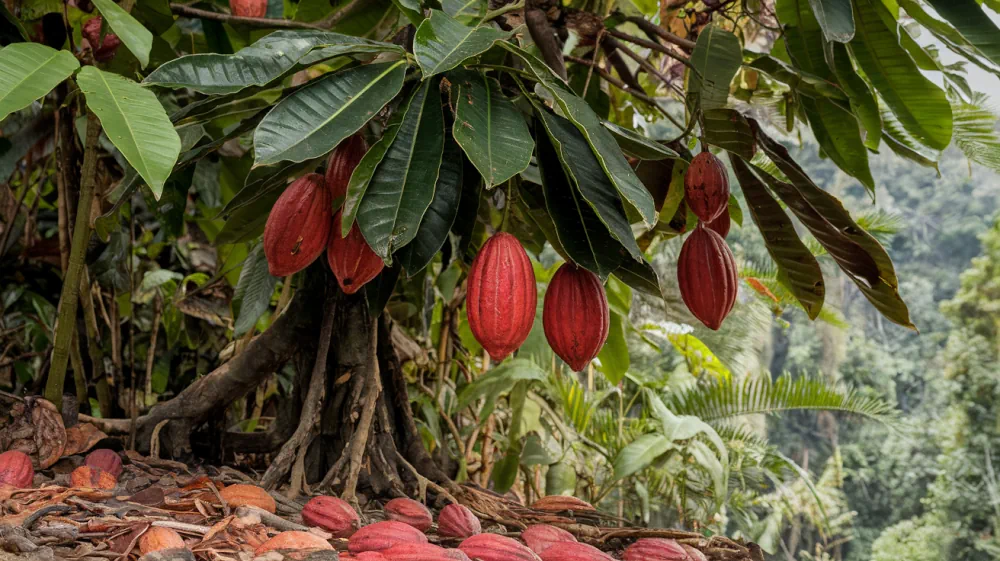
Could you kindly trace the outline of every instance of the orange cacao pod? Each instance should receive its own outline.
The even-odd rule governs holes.
[[[116,477],[110,473],[99,468],[84,465],[75,469],[71,474],[71,485],[76,488],[113,489],[117,483]]]
[[[735,259],[724,239],[715,232],[699,224],[684,242],[678,259],[677,270],[679,288],[684,302],[693,315],[711,329],[717,330],[734,305],[738,288],[738,280]]]
[[[260,18],[265,16],[267,10],[268,0],[230,0],[230,8],[232,15],[240,17],[247,17]]]
[[[431,512],[422,504],[412,499],[406,498],[397,498],[391,500],[385,505],[384,510],[386,515],[389,519],[407,524],[423,532],[430,528],[433,520]]]
[[[331,194],[331,200],[335,200],[346,195],[349,182],[354,170],[366,152],[367,145],[362,134],[358,133],[345,139],[333,150],[328,159],[325,177],[325,183]]]
[[[539,499],[531,505],[532,509],[548,512],[577,511],[592,511],[596,510],[591,504],[575,497],[559,495],[550,495]]]
[[[503,360],[524,342],[530,331],[535,317],[537,301],[537,290],[531,261],[518,240],[509,233],[499,232],[486,241],[473,261],[468,274],[466,304],[469,326],[476,339],[487,351],[493,360]]]
[[[90,19],[85,22],[82,28],[82,35],[89,43],[95,60],[99,62],[107,62],[113,59],[116,52],[121,42],[118,36],[108,31],[101,42],[101,30],[103,19],[99,16]]]
[[[34,472],[30,457],[26,454],[17,450],[11,450],[0,454],[0,486],[9,485],[18,488],[30,488],[33,482]]]
[[[609,308],[603,285],[597,275],[572,263],[564,263],[553,276],[546,291],[543,307],[543,324],[546,337],[552,350],[575,371],[581,371],[598,355],[608,336],[610,323]]]
[[[303,176],[291,183],[277,200],[267,219],[263,239],[264,250],[271,275],[278,277],[288,276],[307,267],[321,254],[326,247],[331,225],[330,215],[331,203],[329,190],[325,188],[322,175],[313,173]]]
[[[84,462],[85,465],[102,469],[117,478],[121,474],[123,469],[121,457],[114,451],[107,449],[99,449],[93,451],[86,456]]]
[[[360,520],[358,514],[350,504],[336,497],[324,496],[317,496],[308,501],[301,511],[301,516],[306,524],[323,528],[338,538],[346,538],[352,535],[360,525]]]
[[[424,533],[409,525],[401,522],[389,520],[362,527],[349,538],[348,549],[352,554],[368,551],[381,551],[389,548],[399,543],[428,543],[428,539]]]
[[[224,501],[231,507],[248,506],[259,508],[273,514],[276,512],[276,502],[265,490],[255,485],[243,484],[235,484],[226,487],[220,490],[219,494]]]
[[[181,536],[174,530],[166,527],[152,526],[143,534],[139,541],[139,548],[142,555],[152,552],[170,549],[185,549],[186,545]]]
[[[465,538],[481,533],[481,522],[472,512],[472,511],[463,505],[457,503],[453,503],[444,507],[438,515],[438,534],[447,537]]]
[[[255,550],[255,555],[259,556],[267,552],[277,550],[330,550],[334,549],[328,541],[310,532],[294,531],[285,531],[280,533],[261,544]]]
[[[680,545],[688,555],[688,561],[707,561],[707,558],[703,552],[691,546],[684,544]]]
[[[685,201],[702,222],[711,222],[721,214],[723,210],[727,208],[730,194],[727,171],[721,160],[709,152],[702,152],[693,158],[684,178],[685,194]]]
[[[623,561],[688,561],[688,554],[682,546],[676,540],[661,538],[641,538],[624,550],[622,557]]]
[[[539,555],[543,561],[614,561],[614,558],[600,550],[588,544],[577,542],[560,543],[557,547],[551,547],[547,548]]]
[[[731,227],[731,218],[727,208],[727,210],[721,214],[714,220],[706,224],[707,227],[720,235],[723,239],[727,237]]]
[[[353,224],[347,237],[341,237],[341,224],[342,212],[338,211],[335,215],[327,249],[327,257],[328,263],[342,290],[347,294],[353,294],[378,275],[384,267],[384,262],[371,248],[363,236],[357,223]]]
[[[474,560],[481,561],[540,561],[538,555],[526,546],[513,539],[495,534],[483,533],[468,537],[459,545],[459,549]]]
[[[387,549],[380,552],[391,561],[449,561],[450,557],[446,554],[446,549],[440,546],[428,543],[420,543],[405,542],[398,543]]]
[[[564,529],[545,524],[538,524],[530,526],[521,533],[521,538],[535,553],[540,554],[545,550],[555,544],[565,542],[576,542],[577,540],[575,536]]]

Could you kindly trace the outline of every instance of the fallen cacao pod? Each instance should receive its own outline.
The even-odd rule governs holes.
[[[641,538],[625,549],[622,555],[623,561],[688,561],[688,552],[675,540],[663,538]]]
[[[463,505],[457,503],[453,503],[444,507],[438,515],[438,534],[446,537],[465,538],[481,533],[481,522],[472,512],[472,511]]]
[[[114,451],[107,449],[99,449],[91,452],[85,457],[84,464],[93,467],[99,468],[111,474],[116,478],[121,475],[123,468],[121,457]]]
[[[30,488],[33,482],[34,472],[30,457],[26,454],[17,450],[11,450],[6,452],[0,453],[0,487],[7,485],[19,488]]]
[[[545,549],[540,555],[542,561],[615,561],[613,557],[591,545],[578,542],[559,543],[558,547],[550,547]]]
[[[405,523],[389,520],[362,527],[349,538],[348,549],[352,554],[368,551],[382,551],[400,543],[428,543],[427,536],[419,530]]]
[[[429,543],[397,543],[391,547],[380,552],[391,561],[447,561],[452,558],[448,556],[445,548]]]
[[[276,512],[276,501],[263,489],[254,485],[244,484],[233,484],[222,489],[219,493],[221,497],[230,507],[249,506],[259,508],[273,514]]]
[[[117,484],[117,478],[110,473],[99,468],[84,465],[75,469],[71,474],[71,487],[78,488],[104,489],[107,490],[114,489]]]
[[[330,192],[332,202],[346,195],[352,173],[368,149],[362,133],[356,133],[342,141],[331,153],[328,159],[325,177],[325,183]]]
[[[456,548],[449,548],[445,550],[445,556],[455,561],[471,561],[468,555],[461,550]]]
[[[388,519],[410,525],[423,532],[427,531],[431,526],[433,522],[433,516],[426,506],[412,499],[406,498],[397,498],[391,500],[385,505],[384,511]]]
[[[707,223],[716,219],[728,206],[730,191],[727,171],[721,160],[708,151],[699,153],[692,160],[684,176],[685,200],[688,206],[701,221]]]
[[[355,221],[346,237],[341,236],[342,211],[338,211],[334,218],[327,248],[327,258],[329,267],[334,274],[342,291],[347,294],[353,294],[380,274],[384,267],[384,262],[371,248],[361,232],[359,225]]]
[[[700,223],[684,242],[677,263],[677,275],[679,288],[684,302],[694,316],[711,329],[718,330],[735,303],[738,289],[738,278],[734,256],[722,237]]]
[[[575,371],[580,372],[597,356],[607,339],[610,325],[609,309],[604,287],[597,275],[572,263],[564,263],[553,276],[546,291],[543,308],[543,323],[545,335],[553,351]]]
[[[325,188],[323,176],[313,173],[299,178],[290,184],[276,201],[267,218],[263,238],[263,247],[271,276],[284,277],[305,269],[326,249],[331,225],[331,203],[329,190]]]
[[[596,510],[591,504],[575,497],[558,495],[550,495],[539,499],[531,505],[532,509],[548,512],[577,511],[592,511]]]
[[[530,526],[521,533],[521,538],[535,553],[540,554],[554,544],[565,542],[577,542],[576,536],[561,528],[545,524],[538,524]]]
[[[365,551],[354,554],[344,552],[340,552],[338,556],[338,561],[389,561],[382,553],[375,551]]]
[[[267,10],[268,0],[230,0],[230,9],[233,16],[244,17],[261,18],[265,16]]]
[[[336,497],[324,496],[317,496],[308,501],[301,511],[302,520],[308,525],[320,527],[328,531],[336,538],[348,538],[360,527],[360,520],[358,514],[350,504]]]
[[[255,550],[255,555],[259,556],[266,552],[278,550],[331,550],[335,548],[326,540],[316,535],[309,532],[292,530],[281,532],[258,546]]]
[[[142,555],[156,551],[160,551],[168,549],[185,549],[186,545],[181,536],[174,530],[166,527],[152,526],[140,537],[139,544],[139,548]]]
[[[523,544],[513,539],[495,534],[483,533],[466,538],[458,548],[475,561],[539,561],[540,559],[536,553]]]
[[[707,558],[703,552],[691,546],[682,543],[682,547],[688,555],[688,561],[707,561]]]
[[[81,30],[83,38],[87,39],[92,51],[94,59],[99,62],[107,62],[113,59],[117,50],[121,43],[120,38],[113,33],[107,32],[102,41],[101,36],[101,31],[103,20],[100,16],[89,19],[85,22]]]
[[[476,339],[486,350],[492,359],[498,361],[507,357],[525,341],[534,322],[537,300],[537,289],[531,260],[515,236],[505,232],[499,232],[486,241],[473,261],[468,274],[466,304],[469,326]]]

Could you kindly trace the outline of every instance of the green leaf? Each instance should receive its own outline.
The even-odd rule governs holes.
[[[56,86],[70,76],[79,66],[77,59],[68,51],[59,51],[38,43],[14,43],[0,50],[0,122],[12,113],[28,106],[35,100],[44,96]]]
[[[855,26],[852,11],[851,0],[809,0],[810,5],[827,41],[832,41],[842,43],[848,43],[855,35]]]
[[[862,140],[859,125],[855,116],[830,100],[802,97],[800,100],[816,139],[824,153],[831,158],[838,167],[849,175],[859,180],[868,190],[873,199],[875,197],[875,184],[870,170],[867,150]]]
[[[516,483],[518,472],[520,465],[520,458],[521,446],[519,445],[512,450],[508,450],[499,461],[496,462],[491,477],[495,492],[502,493],[506,492]]]
[[[429,264],[448,238],[448,234],[458,213],[463,185],[463,161],[462,152],[454,141],[446,138],[439,172],[433,200],[424,214],[415,238],[397,254],[401,263],[411,278]]]
[[[413,52],[425,79],[437,74],[453,69],[463,61],[486,51],[497,41],[504,38],[504,33],[492,27],[485,26],[469,27],[438,10],[432,10],[429,18],[422,20],[414,36]]]
[[[102,71],[91,65],[82,69],[77,76],[77,82],[86,97],[87,105],[99,118],[107,136],[148,185],[156,198],[162,193],[164,182],[171,173],[180,151],[180,139],[162,106],[153,93],[134,82],[118,75]]]
[[[243,187],[226,205],[220,213],[222,215],[228,215],[240,208],[250,204],[262,197],[275,190],[285,188],[288,178],[297,176],[315,169],[320,162],[320,158],[301,162],[283,162],[270,166],[262,166],[251,169],[247,175]]]
[[[746,159],[752,158],[755,150],[752,130],[746,118],[737,111],[732,109],[720,108],[703,112],[703,121],[705,140],[708,143],[728,151]]]
[[[526,169],[530,162],[534,143],[524,119],[512,102],[505,97],[497,81],[478,72],[462,71],[448,74],[452,85],[452,105],[455,109],[455,120],[452,131],[455,139],[484,178],[487,188],[502,183]]]
[[[928,0],[929,4],[945,19],[952,24],[965,39],[994,63],[1000,64],[1000,30],[990,17],[985,13],[976,0]]]
[[[959,147],[969,160],[995,171],[1000,171],[1000,137],[996,130],[997,116],[987,109],[976,104],[985,102],[985,97],[981,94],[973,98],[974,104],[959,100],[953,105],[954,119],[954,130],[955,144]]]
[[[401,118],[405,111],[405,107],[399,107],[396,111],[385,129],[381,138],[372,145],[355,168],[350,179],[343,208],[342,221],[342,235],[347,236],[354,222],[362,200],[374,173],[392,144],[399,130]]]
[[[504,362],[462,387],[458,394],[458,403],[457,408],[461,410],[477,399],[484,397],[494,399],[510,391],[517,382],[524,380],[545,380],[548,375],[529,359],[516,358]]]
[[[443,9],[446,14],[454,18],[479,18],[485,15],[488,3],[487,0],[442,0],[441,3]]]
[[[395,250],[408,244],[416,236],[422,217],[433,199],[444,146],[444,121],[437,81],[424,81],[414,94],[394,140],[376,169],[360,203],[356,219],[364,236],[376,254],[388,261]]]
[[[793,66],[771,55],[761,55],[756,57],[749,67],[759,70],[786,84],[799,93],[806,96],[818,98],[828,98],[838,100],[846,99],[845,93],[832,81],[832,77],[824,78],[799,66]],[[795,36],[799,34],[799,29],[787,25],[785,35],[786,45],[791,45]],[[818,29],[814,38],[820,39]]]
[[[739,182],[752,218],[759,229],[767,249],[779,270],[779,277],[784,279],[784,283],[811,319],[815,319],[822,309],[825,296],[825,288],[822,271],[817,260],[796,234],[794,224],[768,192],[764,184],[754,174],[743,160],[737,157],[730,157],[731,165]]]
[[[827,58],[831,62],[833,71],[837,80],[848,97],[852,111],[865,131],[864,142],[866,147],[873,150],[878,148],[882,132],[882,122],[877,102],[868,84],[856,71],[853,66],[846,46],[838,43],[829,43],[830,51]]]
[[[887,27],[878,12],[885,9],[878,0],[854,0],[855,11],[856,35],[849,45],[856,61],[906,130],[918,141],[936,150],[942,150],[948,146],[952,135],[952,114],[947,98],[942,90],[922,74],[908,54],[900,45],[899,40],[893,29]]]
[[[153,35],[124,9],[120,7],[112,0],[93,0],[93,4],[97,7],[107,24],[140,63],[141,67],[145,68],[149,62],[149,54],[152,47]]]
[[[260,317],[270,307],[270,300],[278,279],[270,275],[262,244],[258,244],[250,253],[244,263],[233,295],[232,304],[233,313],[235,318],[234,329],[234,337],[240,337],[251,331]]]
[[[255,166],[272,164],[285,160],[299,162],[326,154],[344,139],[356,132],[400,92],[406,69],[404,61],[363,65],[326,76],[296,92],[275,106],[261,122],[254,134]]]
[[[613,312],[610,315],[610,323],[608,337],[598,356],[600,363],[598,368],[605,376],[612,385],[617,386],[624,377],[630,366],[630,359],[628,345],[625,335],[624,323],[628,320],[617,313]]]
[[[636,132],[611,122],[602,120],[602,125],[611,132],[622,151],[631,156],[643,160],[660,160],[670,158],[677,159],[681,156],[675,151]]]
[[[734,34],[710,24],[700,32],[690,60],[695,72],[689,70],[688,91],[690,102],[704,111],[727,106],[730,85],[742,63],[742,50],[738,39]]]
[[[27,30],[22,22],[12,14],[5,3],[0,3],[0,20],[4,20],[0,24],[0,39],[4,40],[8,43],[18,42],[22,41],[27,42],[31,40]]]
[[[614,272],[614,276],[630,287],[646,294],[663,299],[663,293],[655,270],[644,258],[640,263],[630,259],[624,259],[618,269]]]
[[[252,202],[235,210],[228,218],[223,227],[214,240],[215,246],[245,242],[253,240],[262,234],[270,211],[281,194],[280,190],[271,190]]]
[[[655,460],[673,447],[671,441],[661,434],[644,434],[633,441],[623,448],[615,458],[613,462],[613,472],[615,480],[621,480],[650,466]]]

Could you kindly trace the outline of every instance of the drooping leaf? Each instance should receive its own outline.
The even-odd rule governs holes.
[[[235,319],[234,326],[234,337],[240,337],[251,331],[262,314],[268,309],[277,279],[270,275],[262,244],[258,244],[250,253],[244,263],[233,295],[232,308]]]
[[[735,35],[716,26],[710,25],[703,29],[698,37],[696,46],[691,56],[691,64],[694,70],[689,70],[688,87],[688,99],[695,106],[705,110],[727,106],[730,85],[742,63],[742,51],[739,41]]]
[[[143,68],[149,64],[149,56],[153,41],[153,35],[128,12],[119,6],[112,0],[93,0],[93,4],[100,12],[104,20],[121,41],[137,59]]]
[[[771,55],[759,55],[749,66],[766,74],[788,85],[802,95],[817,98],[825,98],[840,100],[846,99],[845,93],[829,78],[823,78],[799,66],[793,66]],[[788,25],[785,37],[786,45],[795,35],[799,30]],[[818,28],[815,38],[820,39]]]
[[[92,66],[86,66],[77,74],[77,83],[85,95],[88,108],[97,115],[107,136],[148,185],[156,198],[160,196],[165,181],[171,173],[181,148],[180,140],[163,107],[152,92],[132,81],[115,74],[102,71]]]
[[[320,79],[285,99],[272,109],[259,125],[254,136],[255,166],[273,164],[284,160],[298,162],[326,154],[344,139],[357,131],[398,94],[402,86],[406,67],[403,61],[364,65],[335,73]]]
[[[663,434],[643,434],[623,448],[615,458],[613,462],[613,471],[615,480],[623,479],[649,466],[658,458],[672,448],[672,442]]]
[[[608,121],[602,121],[603,126],[611,132],[622,151],[633,157],[643,160],[660,160],[670,158],[680,158],[679,154],[670,148],[652,140],[641,134]]]
[[[851,0],[809,0],[809,3],[827,41],[846,43],[852,39],[855,33],[855,26],[852,11]]]
[[[415,238],[397,254],[408,276],[412,277],[429,264],[448,238],[448,234],[455,220],[459,208],[463,185],[463,159],[461,150],[452,139],[446,138],[439,172],[433,200],[424,214]]]
[[[56,86],[71,75],[79,67],[79,63],[70,51],[56,50],[40,43],[15,43],[0,49],[0,122],[12,113],[30,105],[33,101],[46,95]]]
[[[430,18],[422,20],[414,36],[413,52],[425,78],[453,69],[463,61],[486,51],[497,41],[503,38],[504,34],[496,28],[485,26],[470,27],[454,19],[444,12],[432,9]]]
[[[994,63],[1000,65],[1000,29],[984,11],[976,0],[928,0],[929,4],[945,19],[952,24],[965,39]]]
[[[270,211],[281,194],[280,190],[270,190],[252,202],[233,211],[227,219],[222,229],[215,238],[214,243],[217,246],[251,241],[262,234]]]
[[[456,112],[453,128],[453,136],[486,181],[487,188],[502,183],[527,168],[530,162],[534,143],[523,117],[513,104],[503,94],[498,81],[479,72],[463,71],[448,74],[452,85],[452,104]]]
[[[302,162],[282,162],[274,165],[252,168],[247,175],[243,187],[226,205],[219,214],[228,215],[238,209],[250,204],[274,190],[281,189],[286,185],[287,178],[298,176],[316,168],[319,163],[319,158]]]
[[[882,131],[882,122],[878,108],[878,104],[868,84],[859,76],[852,63],[846,46],[838,43],[831,43],[829,52],[827,57],[838,82],[848,96],[852,111],[862,126],[865,132],[864,142],[866,147],[873,150],[878,148]]]
[[[365,238],[377,254],[387,261],[395,250],[405,246],[416,236],[422,218],[433,199],[444,146],[444,121],[437,80],[427,80],[417,89],[404,115],[395,138],[373,175],[358,208],[357,221]]]
[[[754,144],[753,134],[749,124],[745,117],[736,110],[723,108],[705,111],[703,115],[704,137],[706,142],[745,158],[753,158]]]
[[[658,298],[663,298],[663,293],[659,283],[658,275],[651,265],[644,259],[640,262],[629,259],[623,259],[622,263],[614,273],[615,276],[631,288]]]
[[[354,223],[359,207],[373,175],[393,142],[398,132],[402,117],[405,113],[405,107],[399,107],[384,130],[382,137],[370,147],[356,167],[350,179],[343,208],[342,221],[342,235],[346,237]]]

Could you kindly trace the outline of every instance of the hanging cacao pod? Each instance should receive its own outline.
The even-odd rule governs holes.
[[[260,18],[265,16],[268,4],[268,0],[230,0],[230,8],[232,15],[240,17],[247,17]]]
[[[528,336],[535,317],[537,301],[537,290],[531,260],[515,236],[505,232],[499,232],[486,241],[473,261],[468,274],[466,305],[470,329],[477,340],[487,351],[493,360],[502,360],[520,346]]]
[[[331,194],[331,200],[346,196],[348,185],[354,170],[366,152],[367,145],[362,134],[358,133],[343,140],[333,151],[328,158],[325,176],[325,183]]]
[[[726,211],[721,214],[714,220],[706,224],[706,226],[719,234],[722,238],[726,239],[731,227],[731,217],[727,209]]]
[[[610,320],[607,298],[601,281],[595,274],[572,263],[564,263],[552,277],[545,295],[543,309],[543,324],[546,337],[552,350],[575,371],[582,371],[600,351],[608,337]]]
[[[341,210],[335,215],[327,249],[327,257],[330,268],[344,293],[353,294],[378,275],[384,267],[384,262],[370,247],[364,238],[357,223],[354,223],[347,237],[341,237]]]
[[[301,177],[288,186],[276,202],[269,215],[264,230],[264,250],[271,276],[284,277],[302,270],[312,263],[326,247],[331,226],[330,214],[331,206],[330,194],[323,184],[323,176],[313,173]]]
[[[684,302],[693,315],[711,329],[717,330],[734,305],[738,287],[738,279],[734,256],[722,237],[700,223],[684,242],[677,264],[677,272],[679,288]]]
[[[727,171],[721,160],[709,152],[702,152],[693,158],[684,178],[685,194],[685,201],[702,222],[711,222],[719,216],[728,206],[730,192]]]
[[[95,60],[99,62],[107,62],[113,59],[117,50],[121,43],[118,36],[109,32],[105,34],[102,43],[101,36],[101,29],[103,20],[100,16],[89,19],[85,22],[82,28],[82,35],[89,43]]]

